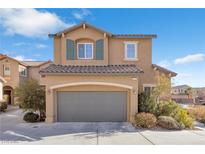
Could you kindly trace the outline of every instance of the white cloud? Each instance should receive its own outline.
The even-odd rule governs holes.
[[[47,45],[43,44],[39,44],[41,43],[35,45],[35,47],[39,49],[42,49],[47,48]]]
[[[19,60],[20,61],[36,61],[34,60],[36,59],[26,58],[22,55],[18,55],[12,58]]]
[[[170,66],[172,64],[167,60],[163,60],[159,62],[158,65],[166,68]]]
[[[27,44],[24,42],[16,42],[18,43],[14,43],[13,46],[23,46]]]
[[[192,77],[192,74],[188,73],[178,73],[177,77]]]
[[[174,60],[174,64],[177,64],[175,65],[180,64],[184,64],[194,62],[203,61],[205,59],[205,55],[203,54],[197,53],[199,54],[194,54],[188,55],[184,57],[178,58]]]
[[[58,31],[73,25],[74,24],[68,23],[66,23],[60,19],[60,17],[53,13],[52,13],[45,11],[41,11],[34,9],[0,9],[0,25],[1,25],[5,28],[6,32],[6,34],[13,35],[17,34],[22,35],[28,37],[47,37],[48,32],[49,33],[54,33]]]
[[[86,16],[89,16],[93,14],[87,9],[79,9],[78,11],[74,11],[72,14],[75,18],[79,20],[83,20]]]

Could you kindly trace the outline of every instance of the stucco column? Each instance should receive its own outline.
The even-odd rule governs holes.
[[[138,90],[136,89],[132,89],[130,94],[131,96],[130,95],[131,99],[130,97],[131,101],[130,112],[131,110],[130,115],[131,113],[130,118],[130,122],[134,122],[134,117],[135,115],[138,111]]]
[[[55,121],[55,119],[54,114],[55,116],[54,109],[54,101],[53,97],[54,93],[53,95],[53,90],[47,89],[46,87],[46,121],[47,123],[51,123]]]

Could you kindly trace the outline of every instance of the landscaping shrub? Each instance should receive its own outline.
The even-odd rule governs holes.
[[[196,120],[200,122],[205,123],[205,106],[199,105],[194,106],[188,107],[187,112],[188,110],[189,115]]]
[[[39,84],[37,80],[29,79],[25,81],[25,82],[15,89],[15,95],[17,98],[17,103],[18,101],[20,106],[24,111],[33,112],[39,112],[41,120],[41,121],[45,120],[45,87],[44,87],[40,85]]]
[[[158,116],[169,116],[175,119],[181,126],[185,126],[187,128],[192,128],[193,124],[193,119],[189,116],[187,111],[181,107],[176,103],[173,101],[161,101],[159,104],[158,102],[155,108],[155,115]]]
[[[8,105],[9,101],[9,95],[5,94],[3,95],[3,99]]]
[[[176,114],[173,115],[174,119],[178,121],[180,124],[181,125],[183,125],[187,128],[192,128],[193,126],[193,119],[189,116],[187,111],[186,110],[182,108],[178,108],[176,111]]]
[[[157,123],[160,127],[172,130],[176,130],[181,129],[180,124],[173,118],[169,116],[159,116],[158,119]]]
[[[24,116],[24,118],[23,116],[24,121],[34,123],[34,122],[38,122],[39,120],[39,115],[35,113],[31,112],[27,112]]]
[[[160,102],[156,104],[155,108],[155,112],[154,112],[156,116],[171,116],[173,113],[174,112],[176,111],[179,106],[180,105],[178,105],[173,101],[160,101]]]
[[[7,106],[8,106],[6,101],[5,100],[1,100],[3,101],[0,101],[0,110],[1,112],[5,112],[6,108],[7,110]]]
[[[148,112],[152,113],[154,111],[155,103],[152,97],[144,93],[142,93],[138,95],[139,110],[139,112]]]
[[[155,116],[153,114],[149,113],[141,112],[143,113],[139,113],[135,115],[135,122],[138,127],[147,128],[151,128],[156,126],[156,122],[157,120]]]

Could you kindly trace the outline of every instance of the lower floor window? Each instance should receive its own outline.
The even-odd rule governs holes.
[[[143,85],[143,90],[145,94],[150,95],[153,91],[155,87],[155,85],[147,85],[149,84],[145,85],[147,84]]]

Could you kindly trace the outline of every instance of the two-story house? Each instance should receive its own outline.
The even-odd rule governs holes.
[[[152,64],[152,39],[156,38],[156,35],[122,34],[114,34],[110,33],[86,23],[82,23],[64,30],[55,34],[49,34],[49,37],[53,38],[54,42],[54,62],[55,63],[40,71],[42,84],[46,85],[46,122],[53,122],[57,121],[62,122],[97,122],[134,121],[134,114],[138,112],[138,93],[145,91],[150,91],[156,84],[156,75],[165,75],[170,79],[171,77],[176,76],[176,73]]]
[[[173,94],[178,95],[182,95],[186,94],[187,89],[192,88],[190,86],[186,85],[180,85],[172,87],[171,92]]]
[[[14,89],[17,87],[27,79],[30,78],[38,80],[40,83],[40,76],[39,71],[45,67],[46,67],[52,62],[50,61],[20,61],[6,55],[0,54],[0,77],[6,82],[3,82],[1,89],[1,93],[8,96],[8,103],[10,104],[14,104]]]

